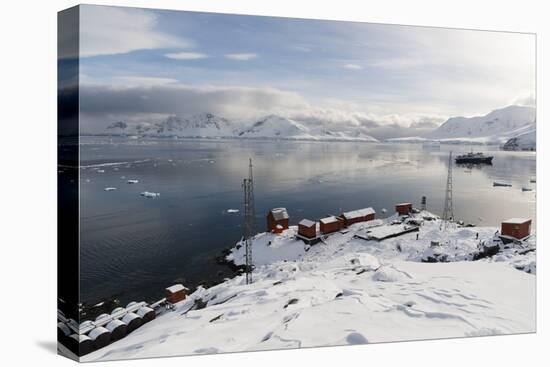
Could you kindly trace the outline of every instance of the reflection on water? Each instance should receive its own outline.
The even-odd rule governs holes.
[[[214,258],[224,249],[235,243],[241,236],[241,213],[228,213],[226,209],[242,209],[241,179],[247,175],[248,156],[254,161],[255,193],[258,231],[265,228],[264,214],[270,208],[284,205],[289,211],[291,225],[306,217],[312,219],[360,207],[372,206],[379,214],[384,207],[391,213],[393,204],[409,200],[419,207],[421,196],[428,196],[428,209],[438,214],[442,213],[449,148],[458,153],[472,148],[464,146],[443,146],[439,149],[427,148],[420,145],[390,144],[290,142],[258,141],[204,141],[155,139],[139,140],[94,137],[82,139],[81,156],[81,199],[81,301],[94,302],[104,297],[115,296],[123,301],[138,300],[155,300],[161,297],[164,287],[178,280],[190,286],[209,284],[231,274],[226,267],[217,265]],[[453,166],[454,199],[455,217],[474,224],[497,226],[504,218],[522,216],[535,218],[535,191],[522,192],[521,188],[536,186],[528,180],[535,177],[535,153],[494,151],[491,147],[473,147],[495,156],[492,166]],[[142,191],[161,192],[161,197],[150,199],[139,195]],[[511,188],[493,187],[493,180],[513,183]],[[138,179],[138,184],[127,184],[128,179]],[[117,187],[115,191],[103,191],[107,187]]]

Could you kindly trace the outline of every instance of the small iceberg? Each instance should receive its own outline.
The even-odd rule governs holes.
[[[232,213],[239,213],[239,209],[227,209],[226,212],[231,214]]]
[[[97,172],[99,173],[103,173],[106,171],[102,169],[98,169]]]
[[[139,183],[139,180],[135,179],[130,179],[126,182],[129,184],[135,184]]]
[[[156,198],[160,196],[160,193],[151,192],[145,191],[146,192],[142,192],[140,195],[147,198]]]
[[[113,191],[118,189],[115,187],[107,187],[103,189],[105,190],[103,191]]]
[[[497,181],[493,182],[493,186],[496,187],[512,187],[512,184],[503,182],[495,182]]]
[[[382,208],[381,211],[383,213],[387,213],[387,209],[386,208]]]

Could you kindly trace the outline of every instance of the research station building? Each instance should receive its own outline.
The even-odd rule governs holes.
[[[288,229],[289,223],[289,216],[286,208],[274,208],[268,212],[266,217],[267,223],[267,228],[268,232],[273,232],[280,233],[284,230]]]
[[[517,239],[521,239],[525,238],[529,236],[531,232],[531,223],[532,223],[531,219],[525,218],[513,218],[506,220],[501,223],[501,235],[506,236],[512,237]]]

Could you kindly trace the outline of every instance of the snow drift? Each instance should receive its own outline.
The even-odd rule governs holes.
[[[84,357],[83,361],[88,361],[291,348],[384,342],[534,332],[536,323],[535,300],[536,289],[534,271],[534,236],[521,246],[528,248],[519,250],[513,246],[505,248],[496,256],[471,261],[466,254],[477,249],[480,241],[494,241],[495,227],[451,228],[448,235],[438,230],[440,221],[421,212],[419,220],[426,218],[418,233],[411,233],[379,242],[357,238],[354,234],[370,228],[360,223],[352,225],[347,233],[336,233],[317,245],[309,246],[295,239],[296,227],[291,227],[281,235],[262,233],[253,239],[254,264],[253,283],[248,286],[241,275],[208,289],[200,287],[185,300],[177,304],[173,312],[166,312],[123,339]],[[448,255],[449,263],[428,263],[421,260],[434,239],[441,243],[441,251]],[[244,248],[238,243],[227,257],[238,264],[243,262]],[[390,225],[393,218],[380,222],[376,225]]]

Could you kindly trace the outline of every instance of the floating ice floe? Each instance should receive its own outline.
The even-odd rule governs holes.
[[[227,209],[226,212],[229,213],[238,213],[239,211],[239,209]]]
[[[146,192],[142,192],[140,195],[147,198],[156,198],[160,196],[160,193],[151,192],[145,191]]]
[[[97,172],[99,173],[103,173],[106,171],[102,169],[98,169]]]
[[[105,190],[103,191],[113,191],[118,189],[115,187],[107,187],[103,189]]]
[[[126,182],[129,184],[135,184],[139,183],[139,180],[135,179],[130,179]]]

